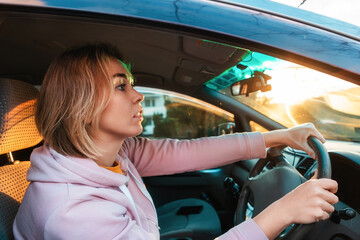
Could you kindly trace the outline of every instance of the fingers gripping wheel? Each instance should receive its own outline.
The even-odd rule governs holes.
[[[238,202],[238,204],[235,216],[235,223],[236,225],[246,220],[246,211],[250,201],[253,205],[253,218],[268,206],[288,193],[307,180],[291,165],[286,160],[282,154],[282,150],[287,146],[279,146],[281,147],[270,148],[268,151],[267,158],[259,160],[250,173],[247,181],[243,187]],[[315,153],[318,165],[318,173],[317,178],[331,178],[331,162],[327,150],[319,140],[313,137],[309,137],[308,143]],[[302,239],[298,236],[304,236],[314,224],[304,225],[295,224],[290,230],[276,238],[279,239]],[[268,166],[269,170],[263,172],[265,166]]]

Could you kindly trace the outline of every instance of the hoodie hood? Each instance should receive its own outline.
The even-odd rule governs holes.
[[[27,181],[47,182],[80,184],[95,187],[109,187],[118,186],[125,184],[129,181],[129,177],[120,174],[114,173],[96,164],[96,162],[88,158],[80,158],[62,155],[57,152],[46,144],[38,148],[34,149],[30,157],[31,165],[27,173]],[[122,158],[118,154],[116,161],[118,161],[121,166],[127,166],[129,160]]]

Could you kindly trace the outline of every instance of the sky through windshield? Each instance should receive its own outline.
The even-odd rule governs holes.
[[[359,12],[360,6],[360,0],[272,0],[272,1],[280,3],[310,11],[323,15],[338,19],[355,25],[360,26],[360,16]]]

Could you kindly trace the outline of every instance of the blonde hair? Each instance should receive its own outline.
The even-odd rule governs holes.
[[[120,59],[120,55],[117,49],[111,45],[100,43],[102,44],[92,44],[71,49],[58,56],[51,64],[47,70],[37,103],[35,117],[37,128],[47,144],[61,154],[79,157],[85,157],[96,159],[100,154],[100,149],[98,149],[94,137],[94,131],[98,129],[98,125],[100,114],[106,107],[114,90],[112,79],[109,75],[107,69],[111,58]]]

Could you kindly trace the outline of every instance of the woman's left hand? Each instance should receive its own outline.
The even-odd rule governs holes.
[[[303,150],[313,158],[315,158],[315,154],[311,147],[309,146],[307,141],[308,137],[313,136],[320,140],[323,143],[325,143],[325,139],[312,123],[308,123],[299,125],[292,128],[281,130],[277,130],[263,133],[264,138],[266,147],[273,147],[283,145],[289,146],[296,149]]]

